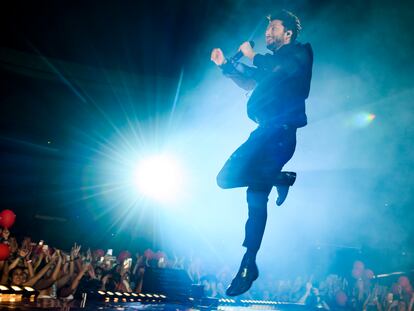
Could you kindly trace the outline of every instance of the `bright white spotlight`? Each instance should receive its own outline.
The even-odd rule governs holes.
[[[183,183],[183,174],[180,165],[173,157],[164,154],[146,158],[140,161],[134,173],[134,180],[141,194],[156,200],[164,202],[168,202],[175,201],[181,194]]]

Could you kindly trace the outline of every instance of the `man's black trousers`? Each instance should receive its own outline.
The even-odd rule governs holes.
[[[292,128],[288,126],[272,127],[266,126],[260,126],[251,133],[249,137],[230,157],[226,162],[217,177],[217,183],[221,188],[226,189],[240,187],[247,187],[248,219],[245,226],[245,238],[243,245],[251,251],[257,251],[260,247],[266,225],[267,215],[267,207],[268,197],[275,183],[275,179],[278,174],[286,163],[290,160],[294,153],[296,145],[296,128]]]

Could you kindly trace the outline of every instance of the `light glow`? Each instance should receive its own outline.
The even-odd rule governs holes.
[[[180,196],[183,185],[183,177],[182,170],[177,160],[173,157],[162,153],[161,155],[151,156],[140,161],[134,173],[134,181],[140,193],[145,196],[162,202],[168,202],[175,201]]]
[[[373,122],[376,117],[376,115],[372,113],[365,112],[361,112],[354,115],[353,115],[352,119],[349,120],[349,124],[353,127],[358,128],[363,128],[368,126]]]

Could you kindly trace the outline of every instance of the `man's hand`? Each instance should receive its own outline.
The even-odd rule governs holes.
[[[215,48],[212,50],[211,57],[211,61],[212,61],[218,66],[220,66],[226,63],[226,60],[222,51],[220,48]]]
[[[92,265],[90,262],[85,262],[87,263],[83,263],[82,268],[82,272],[84,273],[93,266]]]
[[[2,237],[6,240],[8,240],[8,239],[10,235],[10,231],[6,228],[4,230],[3,228],[1,235],[2,233]]]
[[[312,287],[313,294],[316,296],[319,296],[319,289],[315,287]]]
[[[80,244],[79,246],[75,243],[71,250],[71,256],[70,254],[71,260],[74,260],[79,257],[79,253],[81,248]]]
[[[253,59],[256,54],[251,46],[249,41],[246,41],[241,45],[239,49],[243,54],[243,55],[251,60],[253,60]]]
[[[20,249],[18,252],[18,256],[19,256],[23,259],[29,256],[29,255],[31,251],[28,249]]]

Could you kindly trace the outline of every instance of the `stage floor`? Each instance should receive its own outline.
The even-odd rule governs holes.
[[[82,308],[79,301],[74,301],[68,302],[56,300],[52,300],[46,301],[44,300],[40,302],[23,303],[25,302],[13,303],[0,303],[0,310],[68,310],[103,310],[110,311],[115,310],[120,311],[147,311],[151,310],[164,311],[201,311],[210,310],[233,311],[238,311],[259,310],[263,311],[272,310],[307,310],[306,306],[295,304],[282,303],[274,305],[254,304],[248,306],[244,305],[219,305],[218,307],[200,306],[188,306],[177,304],[171,304],[167,303],[159,304],[144,304],[136,302],[134,303],[123,303],[115,304],[109,303],[89,302]]]

